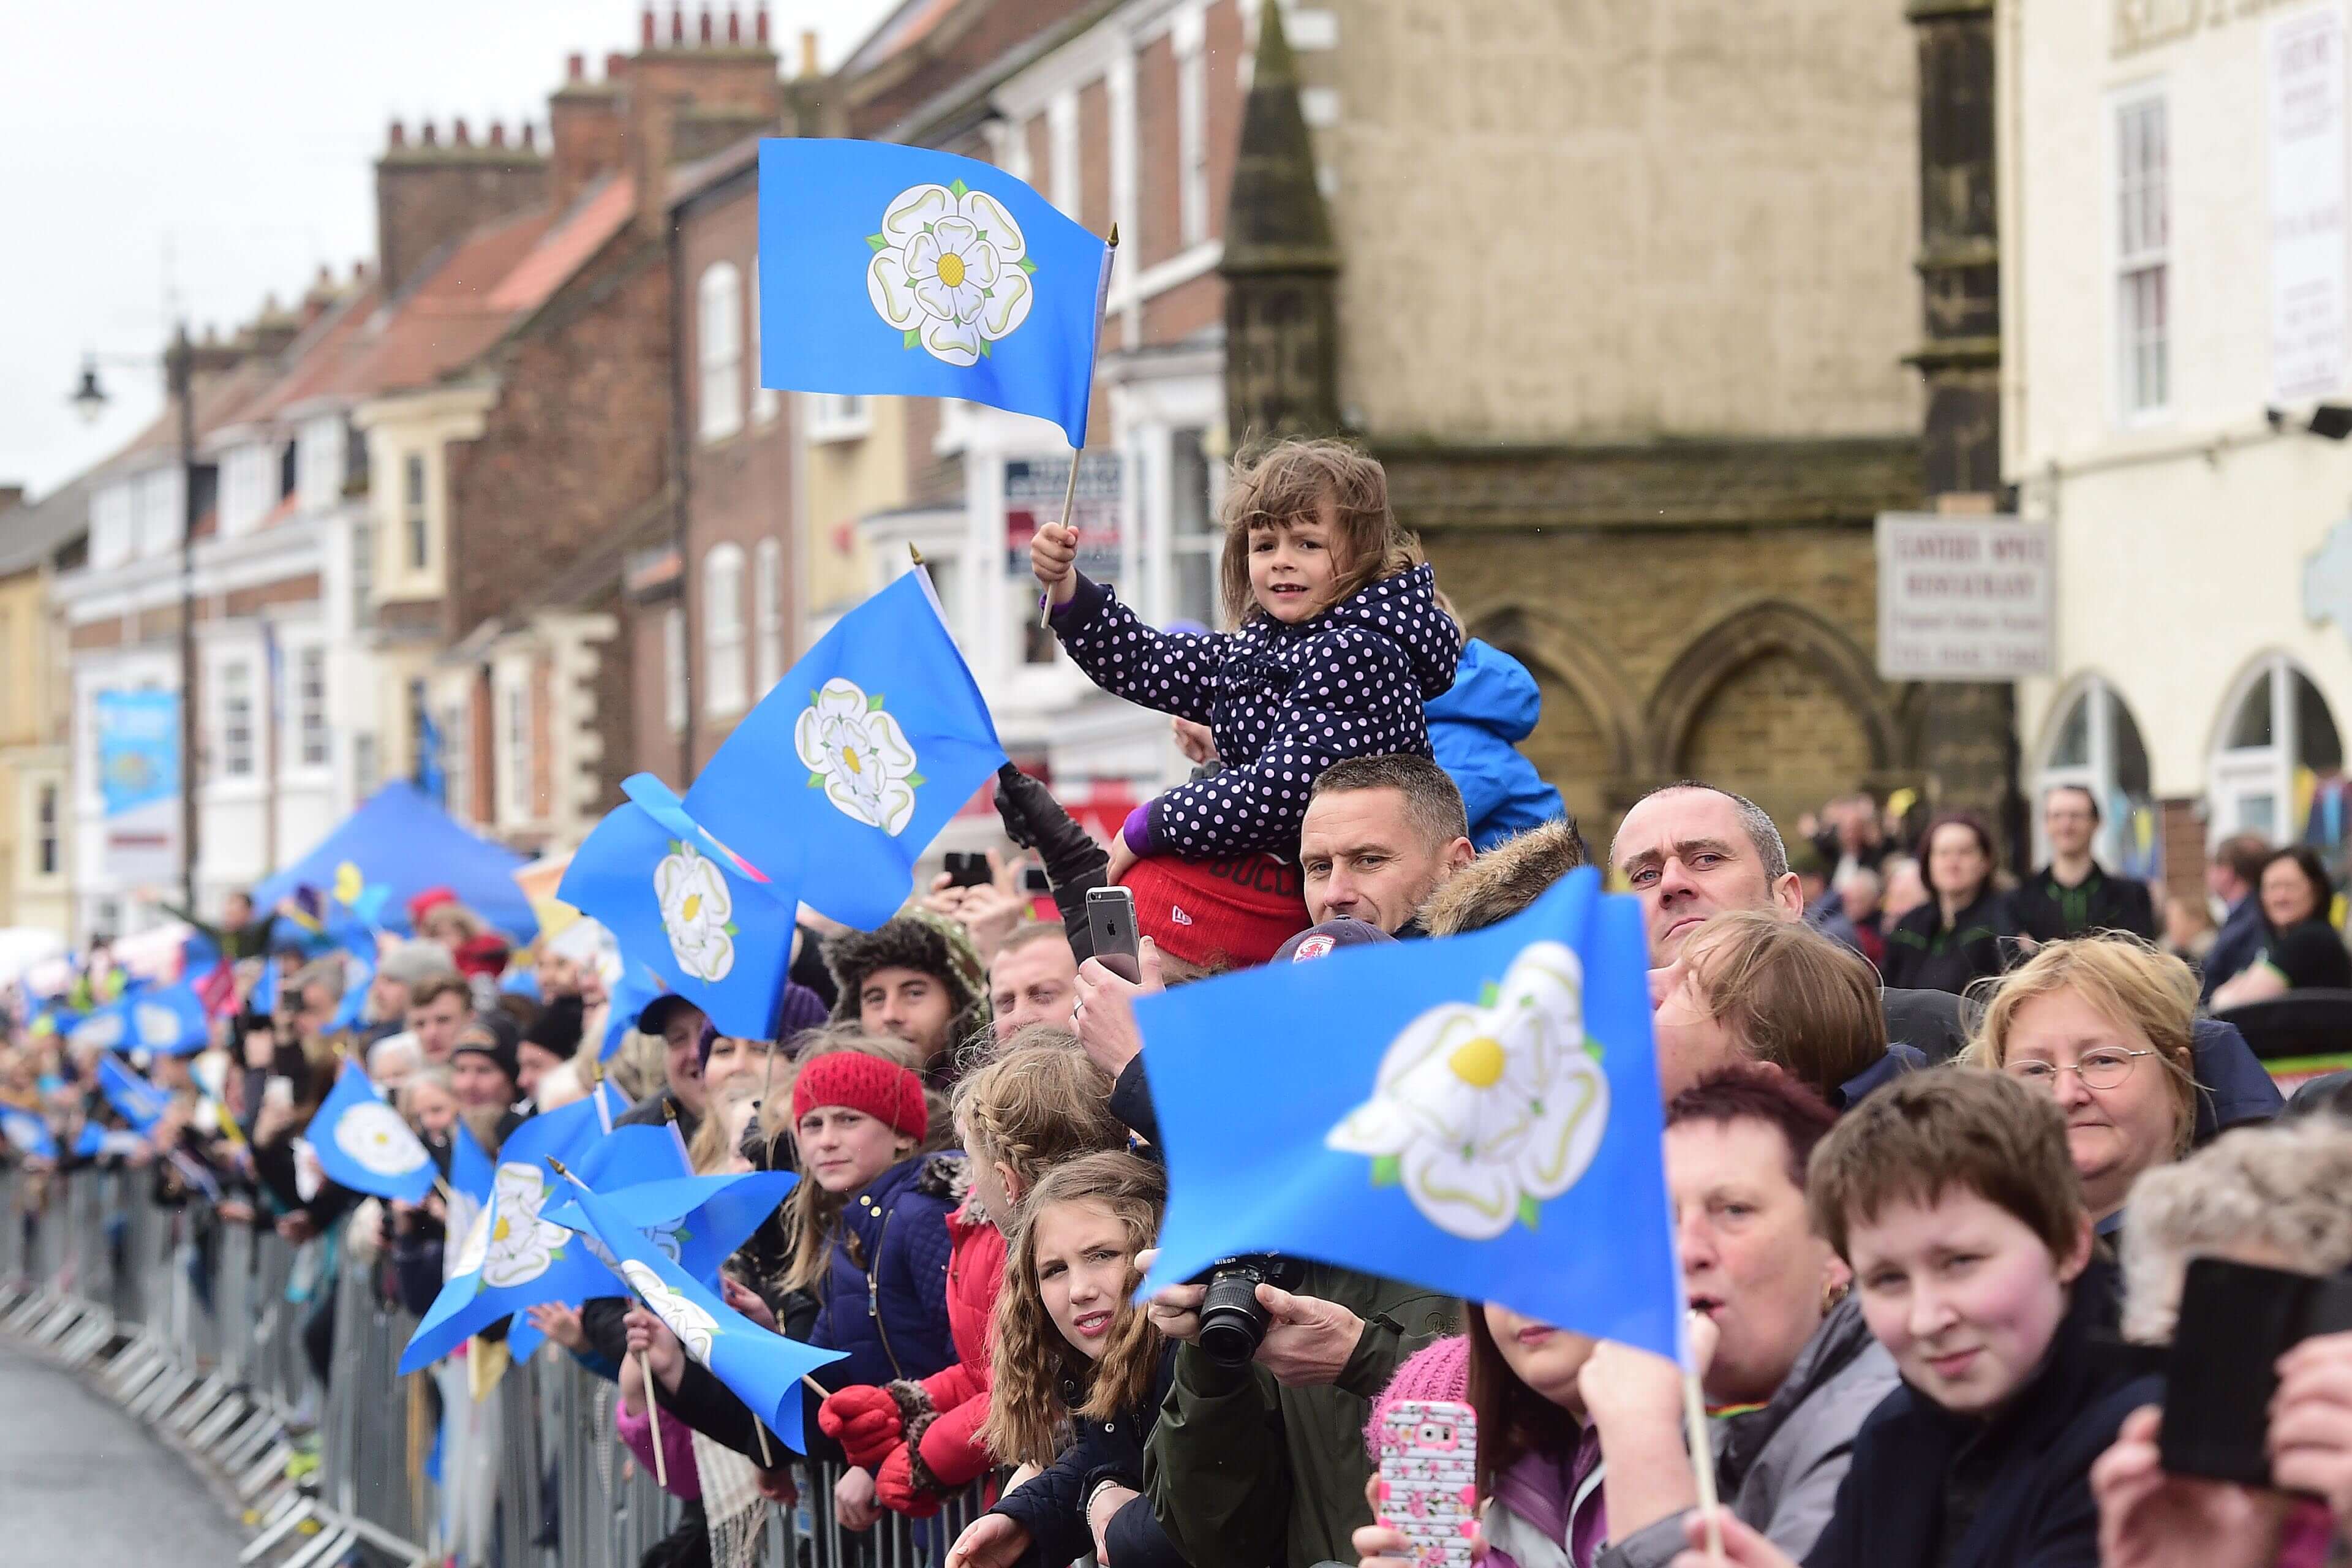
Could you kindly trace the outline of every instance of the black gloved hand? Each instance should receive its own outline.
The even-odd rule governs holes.
[[[1008,763],[999,770],[994,803],[1009,837],[1019,847],[1038,850],[1066,931],[1080,963],[1092,954],[1084,900],[1088,890],[1106,884],[1109,853],[1067,814],[1043,783]]]

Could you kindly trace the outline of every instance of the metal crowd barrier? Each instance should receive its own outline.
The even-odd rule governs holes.
[[[619,1390],[552,1345],[506,1372],[476,1424],[497,1434],[495,1458],[437,1484],[426,1474],[436,1448],[436,1401],[466,1397],[462,1367],[398,1377],[394,1372],[415,1320],[379,1295],[372,1266],[328,1241],[292,1246],[271,1231],[223,1221],[201,1202],[180,1209],[156,1203],[150,1171],[87,1168],[63,1175],[0,1169],[0,1333],[69,1366],[234,1490],[252,1536],[240,1559],[245,1568],[631,1568],[679,1525],[682,1510],[614,1436]],[[911,1521],[887,1511],[870,1532],[845,1533],[833,1523],[834,1468],[797,1464],[798,1506],[768,1508],[761,1568],[930,1568],[984,1506],[980,1488],[954,1499],[935,1521]],[[332,1290],[331,1376],[320,1387],[303,1343],[307,1325]]]

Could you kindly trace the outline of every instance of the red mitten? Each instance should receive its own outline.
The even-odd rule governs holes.
[[[876,1501],[882,1507],[910,1518],[929,1518],[938,1514],[942,1505],[942,1497],[926,1487],[924,1480],[916,1474],[913,1446],[903,1444],[895,1448],[876,1474]]]
[[[983,1392],[954,1408],[941,1412],[916,1438],[910,1430],[909,1442],[939,1487],[952,1490],[967,1486],[992,1468],[993,1458],[979,1436],[989,1417],[991,1395]]]
[[[905,1419],[899,1401],[884,1386],[861,1385],[845,1388],[824,1398],[819,1410],[819,1425],[824,1433],[841,1445],[852,1467],[872,1470],[877,1468],[893,1449],[901,1447]]]

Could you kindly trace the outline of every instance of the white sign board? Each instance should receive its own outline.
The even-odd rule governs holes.
[[[2331,396],[2343,380],[2347,347],[2346,83],[2343,16],[2337,6],[2328,5],[2273,23],[2266,37],[2273,403],[2291,403]]]
[[[1876,549],[1879,570],[1878,670],[1885,679],[1998,681],[2053,673],[2053,559],[2048,528],[2011,518],[1958,515],[1882,514],[1877,521]]]

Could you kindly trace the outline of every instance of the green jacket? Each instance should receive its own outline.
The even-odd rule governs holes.
[[[1235,1370],[1220,1368],[1191,1344],[1180,1348],[1171,1387],[1145,1450],[1145,1487],[1160,1522],[1181,1555],[1196,1568],[1306,1568],[1319,1563],[1356,1561],[1351,1533],[1371,1521],[1365,1490],[1372,1470],[1362,1436],[1371,1404],[1406,1358],[1456,1329],[1454,1300],[1405,1285],[1321,1265],[1309,1265],[1300,1293],[1348,1307],[1367,1324],[1354,1352],[1335,1385],[1287,1389],[1256,1365]]]

